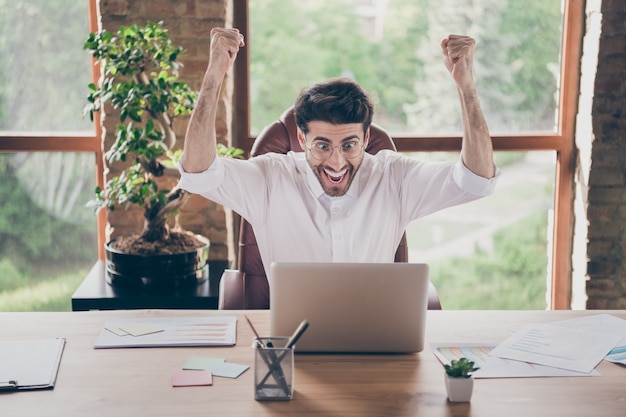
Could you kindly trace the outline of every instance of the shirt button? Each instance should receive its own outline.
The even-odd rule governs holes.
[[[333,207],[332,209],[332,213],[336,214],[341,212],[341,208],[339,207]]]

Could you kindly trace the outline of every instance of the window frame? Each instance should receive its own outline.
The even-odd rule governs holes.
[[[584,24],[584,2],[580,0],[565,0],[560,74],[561,81],[557,129],[555,133],[492,135],[494,151],[514,151],[551,150],[556,152],[556,162],[554,208],[554,223],[551,274],[552,285],[550,297],[551,309],[571,309],[571,293],[573,214],[575,127],[579,92],[580,62]],[[94,152],[96,184],[104,188],[104,158],[101,146],[101,131],[99,113],[94,115],[94,135],[75,133],[60,134],[0,132],[0,152]],[[242,48],[234,65],[233,144],[249,152],[255,137],[250,134],[249,93],[249,48]],[[461,136],[406,136],[393,136],[399,152],[417,152],[460,151]],[[245,38],[249,38],[248,0],[233,0],[233,26],[239,28]],[[98,259],[104,259],[106,213],[103,209],[97,216],[98,232]],[[89,28],[91,32],[97,31],[96,0],[89,0]],[[92,64],[92,79],[97,80],[100,75],[96,66]]]
[[[561,59],[558,121],[556,133],[545,133],[492,135],[494,151],[513,151],[550,150],[556,152],[556,163],[554,201],[554,220],[551,270],[550,309],[560,310],[571,308],[572,283],[573,213],[573,205],[575,169],[575,130],[580,78],[580,62],[584,24],[584,0],[565,0],[564,5]],[[233,144],[249,152],[256,137],[250,134],[249,79],[249,69],[250,57],[249,48],[242,48],[234,65]],[[462,138],[458,136],[393,136],[398,152],[417,152],[460,151]],[[249,26],[249,9],[247,0],[234,0],[233,26],[238,28],[246,39],[250,39]]]

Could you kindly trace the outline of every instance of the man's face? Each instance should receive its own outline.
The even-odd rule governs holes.
[[[364,158],[364,150],[369,139],[369,129],[364,136],[362,123],[336,125],[320,121],[311,121],[308,126],[310,131],[305,135],[298,128],[298,138],[301,146],[305,151],[307,160],[326,194],[335,197],[345,195]]]

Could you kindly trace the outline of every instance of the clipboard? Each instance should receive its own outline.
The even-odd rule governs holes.
[[[66,340],[65,338],[0,341],[0,392],[7,391],[49,389],[54,388],[58,371]]]

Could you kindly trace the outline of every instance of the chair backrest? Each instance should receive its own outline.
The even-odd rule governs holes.
[[[251,225],[242,218],[240,231],[238,265],[238,269],[245,274],[245,279],[247,287],[246,293],[255,295],[253,300],[247,299],[252,308],[269,308],[269,288],[265,272]],[[293,107],[284,112],[278,120],[269,125],[257,136],[251,151],[251,157],[270,152],[283,153],[290,151],[303,151],[297,139],[297,129]],[[375,154],[382,150],[397,150],[390,135],[377,125],[372,124],[370,130],[370,140],[365,152]],[[404,233],[395,255],[395,262],[408,262],[408,248],[405,234]]]

